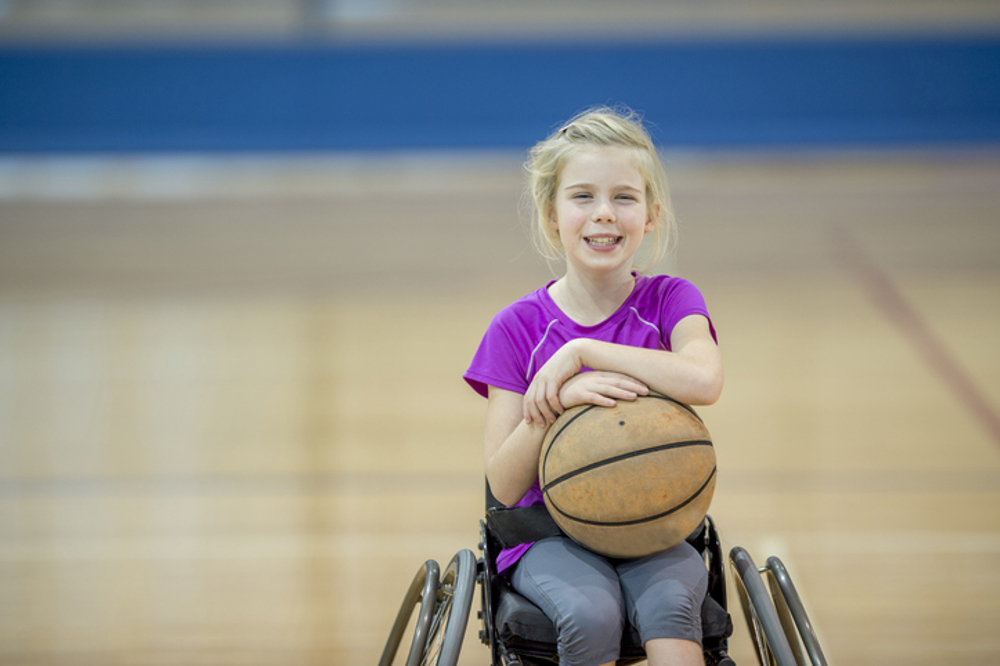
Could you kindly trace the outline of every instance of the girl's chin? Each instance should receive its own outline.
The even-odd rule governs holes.
[[[567,257],[567,264],[572,266],[575,271],[580,274],[588,274],[597,277],[604,277],[618,272],[630,274],[633,268],[631,258],[626,261],[621,256],[613,257],[606,254],[585,257]]]

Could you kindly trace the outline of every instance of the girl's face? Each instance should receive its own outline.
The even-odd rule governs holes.
[[[591,274],[596,277],[618,270],[631,271],[633,257],[641,245],[644,235],[655,227],[648,210],[645,179],[632,160],[632,150],[619,147],[592,147],[575,151],[563,165],[549,223],[558,232],[570,269]]]

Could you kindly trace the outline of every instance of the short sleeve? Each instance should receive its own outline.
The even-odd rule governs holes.
[[[504,322],[501,311],[489,326],[464,377],[467,383],[483,397],[488,397],[488,385],[523,394],[528,388],[525,369],[522,367],[523,355],[518,353],[518,349],[513,337]]]
[[[675,326],[683,319],[692,315],[703,315],[708,322],[711,335],[717,344],[718,340],[714,325],[710,316],[703,296],[698,288],[692,283],[684,279],[663,277],[658,281],[657,288],[659,304],[658,309],[660,316],[660,329],[663,333],[663,343],[667,349],[671,348],[670,336]]]

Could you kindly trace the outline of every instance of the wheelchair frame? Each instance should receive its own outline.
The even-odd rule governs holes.
[[[468,548],[457,552],[441,575],[438,563],[430,559],[419,569],[405,596],[382,654],[379,666],[391,666],[415,610],[420,606],[405,666],[456,666],[465,635],[476,584],[480,586],[481,609],[478,615],[483,624],[478,637],[490,649],[493,666],[540,666],[559,663],[553,639],[532,642],[516,634],[505,639],[497,626],[496,619],[501,588],[507,582],[495,571],[495,555],[500,545],[488,529],[486,521],[480,520],[482,558],[477,559]],[[761,666],[826,666],[826,660],[806,611],[784,564],[776,556],[768,558],[766,567],[758,568],[746,550],[736,545],[728,555],[744,615]],[[701,553],[709,572],[708,597],[714,600],[728,615],[725,570],[718,532],[710,516],[706,516],[701,529],[688,540]],[[721,638],[706,637],[703,646],[707,666],[735,666],[727,653],[729,632]],[[646,658],[642,649],[623,642],[623,652],[618,664],[633,664]],[[537,611],[534,615],[554,637],[554,629],[537,608],[508,588],[502,592]]]

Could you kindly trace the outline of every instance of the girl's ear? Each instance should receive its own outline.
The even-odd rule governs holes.
[[[660,219],[661,207],[661,203],[656,203],[653,207],[647,219],[644,230],[644,233],[648,233],[654,231],[656,227],[656,220]]]
[[[555,210],[555,206],[550,204],[548,207],[547,216],[547,222],[550,229],[557,231],[558,229],[558,222]]]

